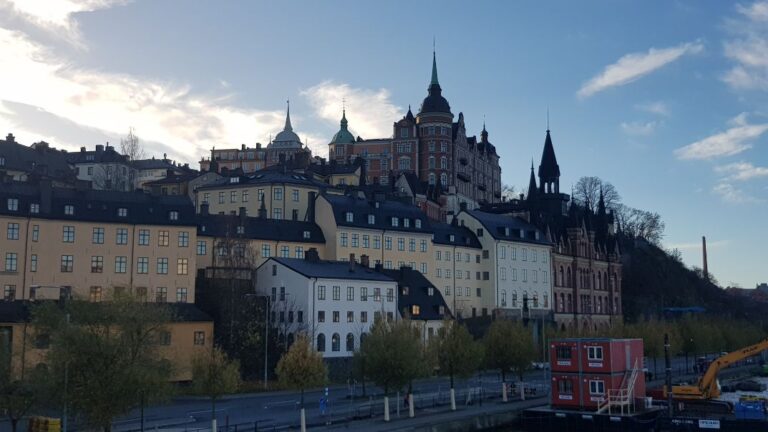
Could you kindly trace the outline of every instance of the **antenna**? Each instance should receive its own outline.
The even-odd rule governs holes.
[[[549,111],[549,108],[547,105],[547,111],[546,109],[547,115],[547,131],[551,130],[550,129]]]

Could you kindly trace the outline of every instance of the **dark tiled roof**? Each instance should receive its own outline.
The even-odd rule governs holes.
[[[133,167],[139,170],[156,169],[162,169],[173,170],[181,173],[188,172],[195,172],[195,170],[187,166],[172,163],[172,161],[168,159],[158,159],[152,158],[150,159],[135,160],[131,162]]]
[[[434,243],[439,244],[457,246],[468,247],[481,249],[482,247],[479,241],[473,232],[469,229],[465,227],[443,223],[432,222],[432,227],[434,234]],[[453,241],[451,241],[451,235],[453,235]]]
[[[546,234],[533,225],[520,218],[504,215],[492,213],[488,213],[477,210],[464,211],[465,212],[479,221],[484,226],[487,233],[496,239],[520,242],[535,243],[545,245],[551,244],[547,239]],[[519,235],[522,229],[524,236]],[[538,239],[535,238],[538,231]]]
[[[352,271],[349,262],[329,261],[312,261],[304,259],[290,258],[279,258],[273,257],[261,265],[268,265],[271,260],[275,261],[282,264],[307,277],[315,278],[336,279],[346,279],[363,280],[387,282],[393,282],[393,279],[368,267],[365,267],[355,263]]]
[[[0,185],[0,214],[49,219],[80,221],[92,221],[131,224],[149,224],[191,226],[195,225],[195,209],[187,196],[167,196],[157,197],[141,192],[124,192],[54,188],[49,186],[15,182]],[[12,198],[18,199],[18,211],[9,210],[7,201]],[[68,204],[74,206],[73,215],[65,214],[65,208]],[[39,213],[30,213],[30,207],[33,203],[39,205]],[[118,208],[127,208],[127,217],[118,216]],[[170,211],[178,212],[178,220],[170,220]]]
[[[18,301],[0,301],[0,323],[19,323],[28,322],[31,316],[30,309],[30,302],[25,300],[20,300]]]
[[[304,174],[281,170],[265,169],[254,172],[252,175],[236,177],[227,177],[223,178],[218,181],[198,188],[197,190],[222,188],[223,187],[229,188],[248,185],[271,184],[293,184],[298,185],[311,186],[324,189],[328,187],[328,184],[314,180],[311,176]],[[233,178],[238,179],[233,183]]]
[[[175,302],[177,303],[168,303],[167,305],[170,309],[173,321],[178,322],[212,322],[213,318],[198,308],[195,304],[189,303]]]
[[[108,145],[105,149],[98,145],[97,150],[91,151],[85,151],[83,146],[80,152],[67,153],[67,160],[70,164],[89,163],[121,163],[128,164],[127,158],[116,151],[114,147]]]
[[[408,316],[414,320],[442,320],[451,313],[440,291],[421,273],[408,267],[404,267],[398,270],[389,270],[383,269],[379,271],[397,281],[398,285],[398,305],[401,315]],[[410,315],[412,310],[412,305],[418,305],[420,310],[419,315]],[[444,314],[440,314],[440,307],[443,307]],[[430,288],[432,288],[432,295],[429,295]],[[407,294],[405,294],[405,288],[407,288]]]
[[[145,183],[146,186],[157,185],[170,184],[174,184],[186,182],[194,179],[206,173],[202,173],[195,172],[193,173],[177,174],[153,181]]]
[[[75,176],[74,170],[70,166],[67,161],[67,153],[65,152],[50,148],[45,144],[37,143],[35,148],[22,145],[14,141],[4,140],[0,140],[0,157],[4,158],[5,162],[4,166],[0,166],[0,170],[10,170],[41,174],[53,178],[69,180],[74,180]]]
[[[335,174],[352,174],[362,167],[359,163],[336,163],[333,162],[325,164],[312,164],[307,167],[305,171],[322,176],[325,176]]]
[[[348,226],[362,228],[391,230],[405,232],[431,233],[430,223],[426,215],[416,206],[393,200],[376,201],[353,196],[326,194],[322,196],[331,204],[337,226]],[[350,211],[353,215],[353,221],[348,223],[345,215]],[[371,214],[375,216],[375,224],[369,224],[367,217]],[[392,217],[398,218],[398,227],[392,226]],[[420,228],[416,228],[416,220],[420,221]],[[404,227],[406,218],[408,222],[408,227]]]
[[[313,243],[324,243],[325,241],[322,231],[318,225],[310,222],[287,220],[281,220],[253,217],[241,217],[237,215],[198,215],[198,236],[223,237],[231,236],[250,239],[273,240]],[[237,227],[241,225],[245,228],[243,234],[236,234]],[[304,232],[309,232],[309,238],[304,237]]]

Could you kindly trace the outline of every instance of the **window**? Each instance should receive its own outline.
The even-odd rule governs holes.
[[[203,331],[195,331],[194,334],[194,345],[205,345],[205,332]]]
[[[602,361],[603,359],[603,348],[599,346],[592,346],[587,348],[588,356],[588,360]]]
[[[394,289],[392,288],[387,288],[387,302],[392,302],[394,299]]]
[[[362,237],[362,244],[363,248],[369,248],[370,246],[370,236],[364,234]]]
[[[290,247],[286,245],[287,246],[281,246],[280,256],[284,258],[290,258]]]
[[[332,351],[336,352],[340,351],[340,337],[338,333],[334,333],[332,336]]]
[[[281,201],[283,198],[283,189],[281,188],[275,188],[273,191],[273,199],[277,201]]]
[[[71,255],[62,255],[61,258],[61,271],[64,273],[72,273],[72,271],[74,267],[75,260],[73,256]]]
[[[198,240],[197,243],[197,255],[203,256],[207,254],[207,245],[206,241],[202,240]]]
[[[333,322],[337,323],[340,322],[340,315],[339,311],[333,311],[332,316]]]
[[[241,200],[243,203],[248,202],[248,197],[249,191],[247,190],[243,190],[241,193]]]
[[[74,215],[74,206],[72,205],[65,205],[64,207],[64,211],[65,215]]]
[[[597,395],[602,395],[605,393],[604,382],[605,381],[599,380],[590,380],[589,384],[590,394]]]
[[[123,207],[119,208],[118,209],[117,213],[119,217],[127,217],[127,212],[128,214],[127,208],[121,208]]]
[[[351,247],[357,248],[359,245],[359,235],[357,234],[352,234],[351,239]]]
[[[558,381],[558,394],[566,395],[570,395],[573,394],[573,380],[569,379],[562,379]]]
[[[349,323],[353,323],[354,321],[354,312],[352,311],[348,311],[347,314],[347,322]]]
[[[269,244],[262,244],[262,256],[263,258],[267,258],[271,256],[271,245]]]
[[[353,301],[354,299],[354,287],[350,286],[348,287],[347,288],[347,300],[349,301]]]
[[[116,244],[119,245],[126,245],[128,241],[128,230],[125,228],[118,228],[116,232]]]
[[[185,303],[187,302],[187,288],[183,287],[181,287],[176,289],[176,302]]]
[[[167,288],[165,287],[158,287],[156,290],[155,301],[159,303],[163,303],[167,302]]]
[[[5,271],[8,272],[16,272],[17,270],[17,254],[15,253],[8,252],[7,254],[6,252],[5,263]]]
[[[392,250],[392,237],[386,236],[385,237],[385,249],[388,250]]]
[[[416,248],[416,244],[415,239],[411,238],[409,240],[409,251],[411,252],[415,252]]]
[[[17,223],[8,223],[7,230],[7,239],[10,240],[18,240],[19,238],[19,224]]]
[[[404,251],[405,249],[404,242],[404,238],[400,237],[399,239],[398,237],[398,250],[400,251]]]
[[[427,263],[423,262],[421,264],[421,273],[426,275],[428,272]]]
[[[118,256],[116,257],[115,258],[115,273],[126,273],[127,263],[127,257],[123,256]]]
[[[7,206],[8,210],[13,211],[18,211],[18,199],[14,198],[11,198],[7,199]]]
[[[150,231],[147,229],[140,229],[139,231],[139,235],[138,244],[142,246],[148,246],[150,242]]]
[[[340,286],[333,286],[332,290],[333,300],[338,301],[340,300]]]
[[[3,295],[3,299],[6,301],[14,301],[16,297],[16,286],[14,285],[5,285],[4,288]]]
[[[310,239],[311,235],[310,231],[304,231],[303,234],[303,238],[306,239]]]
[[[325,300],[326,296],[326,287],[323,285],[319,285],[317,290],[318,300]]]
[[[527,261],[527,248],[522,248],[522,261]]]
[[[148,269],[149,263],[149,258],[147,257],[139,257],[137,261],[137,273],[140,274],[148,274],[149,272],[149,267]]]
[[[99,227],[95,227],[94,229],[93,227],[92,242],[94,244],[103,244],[104,242],[104,228]]]
[[[367,218],[368,220],[368,224],[372,225],[375,224],[375,215],[371,214],[369,214]]]
[[[37,272],[38,262],[38,258],[37,254],[32,254],[31,256],[30,271],[33,272]]]
[[[326,349],[325,344],[325,335],[321,333],[317,335],[317,340],[316,347],[318,352],[325,352]]]
[[[62,241],[66,243],[73,243],[75,238],[75,230],[74,226],[64,226],[63,229],[63,237]]]
[[[373,291],[373,300],[377,302],[380,302],[381,300],[381,289],[379,288],[374,288]]]
[[[37,203],[34,203],[30,204],[30,213],[34,214],[38,214],[40,211],[40,205]]]
[[[367,311],[361,311],[360,314],[360,322],[363,323],[367,323],[368,319]]]
[[[101,302],[102,300],[102,287],[98,286],[92,286],[91,288],[90,286],[89,300],[92,302]]]
[[[507,303],[506,298],[506,291],[502,291],[501,294],[501,307],[506,307]]]
[[[441,156],[441,169],[447,169],[447,157],[443,156],[442,158]]]
[[[168,272],[168,258],[157,258],[156,266],[157,274],[167,274]]]
[[[224,204],[225,202],[225,192],[221,191],[218,195],[218,200],[219,204]]]
[[[302,246],[296,246],[295,249],[295,258],[299,259],[303,259],[304,257],[304,251]]]
[[[292,201],[297,202],[299,201],[299,190],[297,189],[293,189],[292,192]]]
[[[186,258],[178,258],[177,261],[177,274],[180,275],[187,275],[188,273],[188,259]]]
[[[565,360],[570,361],[572,357],[572,350],[570,346],[559,346],[557,347],[556,348],[556,356],[557,360]]]
[[[391,220],[391,226],[394,227],[398,227],[399,225],[399,218],[397,217],[392,217]]]
[[[159,233],[158,242],[158,246],[165,246],[165,247],[169,246],[169,232],[165,230],[160,230]]]
[[[178,235],[178,247],[188,247],[189,243],[189,233],[187,232],[179,232]]]

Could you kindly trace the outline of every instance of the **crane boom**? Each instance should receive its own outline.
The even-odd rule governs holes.
[[[720,396],[720,390],[717,378],[720,371],[733,363],[758,354],[762,351],[768,349],[768,338],[762,341],[757,343],[726,354],[718,358],[711,363],[696,385],[674,386],[672,388],[673,397],[677,399],[711,399]]]

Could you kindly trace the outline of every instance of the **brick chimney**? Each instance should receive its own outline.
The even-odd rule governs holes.
[[[319,254],[316,248],[311,248],[306,251],[305,252],[304,258],[306,261],[313,262],[319,262]]]
[[[349,258],[349,271],[354,273],[356,264],[355,258],[355,254],[354,253],[350,253]]]
[[[362,254],[360,257],[360,264],[365,267],[367,268],[370,267],[369,256],[365,254]]]

